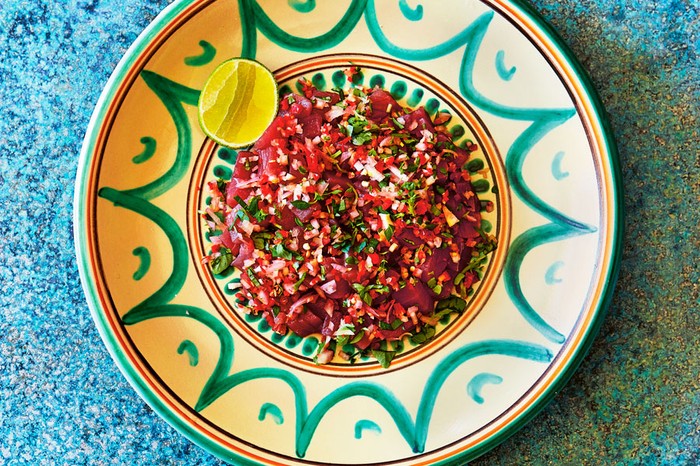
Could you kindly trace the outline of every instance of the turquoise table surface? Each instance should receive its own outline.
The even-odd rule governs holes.
[[[620,277],[609,312],[596,341],[573,378],[527,426],[473,464],[700,464],[700,11],[698,0],[533,0],[532,5],[555,27],[589,74],[604,103],[619,146],[626,220]],[[125,50],[168,1],[162,0],[1,0],[0,5],[0,379],[0,464],[182,464],[213,465],[221,462],[177,433],[142,401],[113,363],[95,328],[80,286],[73,244],[72,226],[74,183],[82,139],[101,90]]]

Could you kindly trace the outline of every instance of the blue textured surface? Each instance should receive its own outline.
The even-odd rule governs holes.
[[[620,150],[627,216],[621,275],[607,320],[581,368],[547,408],[516,435],[475,463],[480,464],[696,464],[700,462],[700,226],[700,21],[697,1],[569,1],[537,0],[532,4],[552,23],[588,71],[608,111]],[[4,0],[0,5],[0,237],[0,464],[216,464],[220,462],[189,442],[153,413],[130,387],[108,355],[93,324],[80,287],[72,240],[72,195],[79,150],[88,120],[106,80],[123,53],[167,1],[133,0],[105,0],[53,2]]]

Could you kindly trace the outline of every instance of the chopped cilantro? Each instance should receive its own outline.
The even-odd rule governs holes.
[[[311,205],[311,203],[305,201],[299,200],[295,200],[290,203],[294,206],[294,207],[301,210],[305,210],[309,208]]]
[[[372,142],[373,134],[369,132],[362,132],[353,137],[352,143],[356,145],[359,146]]]
[[[438,314],[444,310],[448,309],[452,311],[458,312],[462,312],[466,307],[466,301],[458,296],[451,296],[442,300],[437,303],[435,309],[435,313]]]
[[[420,344],[424,343],[429,340],[435,336],[436,331],[434,327],[429,325],[425,325],[421,330],[421,331],[413,335],[410,339],[412,343],[416,344]]]
[[[397,353],[395,351],[377,350],[372,350],[372,356],[380,363],[383,368],[388,368],[393,360]]]
[[[274,258],[275,257],[287,260],[291,260],[294,256],[292,252],[288,250],[281,243],[273,245],[270,249],[270,252]]]
[[[394,233],[394,227],[391,225],[389,225],[384,231],[384,235],[387,241],[391,241],[392,238]]]
[[[365,333],[364,330],[366,329],[361,329],[349,342],[349,343],[354,345],[364,338]],[[358,318],[358,322],[359,324],[359,320]]]
[[[260,282],[253,271],[252,268],[247,268],[246,271],[247,274],[254,286],[259,287],[261,283]]]
[[[220,274],[224,272],[230,265],[233,260],[233,257],[230,250],[222,247],[220,250],[221,255],[217,257],[210,262],[211,269],[214,274]]]

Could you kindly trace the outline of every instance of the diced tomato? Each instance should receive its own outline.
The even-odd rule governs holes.
[[[304,154],[309,172],[309,173],[313,173],[317,174],[321,172],[319,162],[319,158],[317,154],[313,152],[306,152]]]
[[[315,109],[312,113],[307,116],[299,117],[299,122],[302,126],[303,130],[302,135],[303,137],[312,139],[321,134],[321,127],[324,121],[323,113]]]
[[[241,180],[249,180],[251,176],[253,168],[258,164],[249,160],[254,154],[248,151],[239,151],[236,162],[233,170],[232,177]]]
[[[293,206],[290,209],[290,210],[294,216],[304,223],[309,221],[316,216],[321,209],[320,203],[314,203],[309,205],[309,207],[305,209],[299,209]]]
[[[326,314],[321,330],[321,334],[324,336],[331,336],[340,328],[340,324],[342,317],[341,312],[335,311],[330,315]]]
[[[339,299],[344,299],[351,294],[353,290],[347,280],[340,278],[335,278],[336,284],[336,291],[328,294],[328,297],[338,300]]]
[[[431,119],[424,107],[420,107],[404,116],[404,126],[414,137],[419,138],[422,136],[422,131],[427,130],[431,133],[435,133],[435,129]]]
[[[244,200],[248,198],[253,189],[249,188],[239,188],[238,185],[243,181],[237,178],[233,178],[227,185],[226,190],[226,204],[232,207],[239,205],[237,197]]]
[[[323,320],[309,310],[304,310],[293,319],[287,319],[287,327],[301,337],[305,337],[315,333],[320,333],[323,325]]]
[[[466,272],[465,277],[460,285],[466,289],[468,289],[472,287],[472,286],[478,279],[477,275],[473,272]]]
[[[360,350],[364,350],[368,348],[372,342],[373,340],[370,333],[364,330],[360,329],[359,331],[363,333],[363,335],[361,339],[355,343],[355,347],[359,349]]]
[[[234,252],[234,258],[232,264],[235,267],[242,268],[246,260],[251,259],[255,248],[253,242],[248,240],[248,241],[239,241],[240,246],[236,252]]]
[[[322,91],[314,89],[312,93],[312,96],[317,99],[320,99],[326,102],[330,105],[337,104],[340,100],[340,96],[337,92],[327,91]]]
[[[435,301],[431,295],[431,290],[424,284],[420,281],[413,283],[409,283],[404,287],[397,291],[392,293],[392,297],[404,307],[407,309],[413,306],[417,307],[419,312],[428,315],[434,310]]]
[[[287,97],[288,102],[292,100],[295,101],[289,105],[289,113],[294,116],[298,118],[302,118],[307,117],[311,114],[313,108],[313,104],[309,98],[295,94],[291,94],[293,95]]]
[[[422,199],[417,202],[416,203],[414,207],[414,211],[416,215],[423,215],[427,213],[430,208],[430,204],[427,200]]]
[[[381,89],[374,89],[368,96],[371,106],[367,116],[372,122],[380,122],[386,120],[391,113],[399,111],[401,108],[399,105],[390,93]]]
[[[414,227],[406,227],[399,232],[396,236],[404,247],[411,250],[416,249],[425,242],[417,235]]]
[[[444,272],[448,265],[452,261],[449,249],[433,249],[430,253],[425,261],[418,266],[422,271],[421,278],[426,283],[430,280],[437,277]]]
[[[283,116],[277,116],[273,121],[267,129],[263,133],[253,146],[253,152],[258,153],[262,149],[272,146],[272,141],[280,138],[279,132],[279,128],[285,120]]]

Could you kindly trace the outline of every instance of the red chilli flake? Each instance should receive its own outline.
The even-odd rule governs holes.
[[[314,361],[322,365],[338,357],[351,362],[370,353],[386,368],[396,354],[392,343],[407,337],[418,345],[434,337],[436,323],[447,314],[463,312],[470,289],[480,278],[489,253],[496,248],[496,240],[481,230],[481,205],[465,167],[477,145],[470,142],[466,150],[455,145],[445,127],[434,123],[423,107],[413,110],[402,108],[386,90],[354,87],[345,93],[319,91],[306,80],[300,82],[303,95],[282,95],[279,115],[249,151],[240,151],[231,179],[208,182],[211,200],[204,217],[211,230],[212,252],[203,259],[218,274],[233,266],[241,274],[241,287],[235,297],[245,313],[262,314],[274,331],[284,335],[290,331],[302,337],[317,333],[322,338]],[[354,66],[345,71],[350,81],[360,70]],[[439,113],[440,125],[446,121]]]

